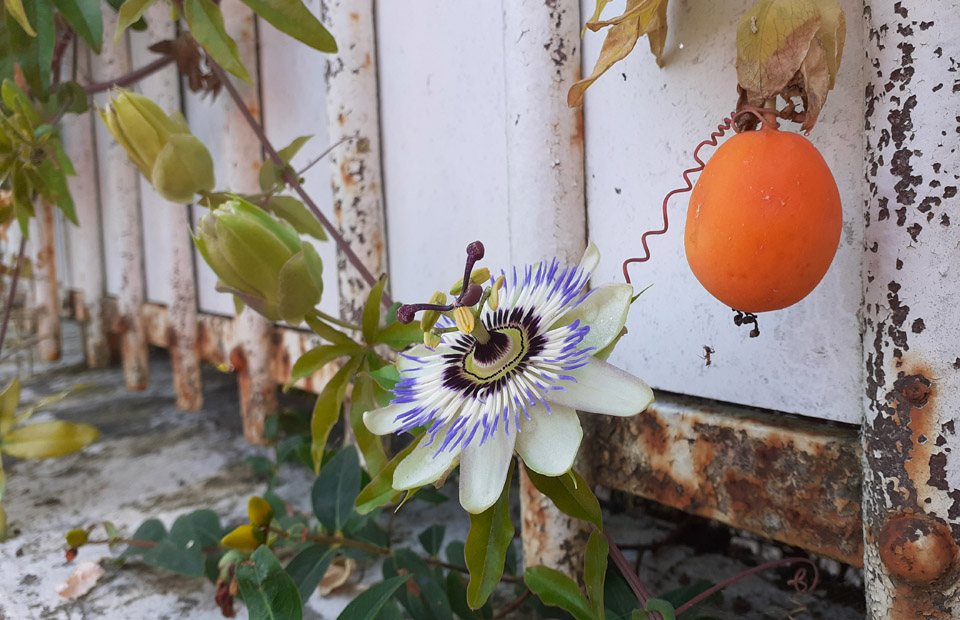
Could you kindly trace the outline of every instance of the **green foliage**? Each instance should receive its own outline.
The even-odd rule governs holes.
[[[502,492],[495,504],[482,513],[469,515],[471,524],[465,546],[465,558],[470,577],[467,592],[468,596],[467,601],[471,609],[478,609],[483,605],[501,580],[507,549],[512,541],[514,529],[509,514],[509,494],[514,464],[511,463]]]
[[[377,283],[373,285],[365,303],[362,316],[362,331],[365,342],[374,343],[379,332],[381,299],[386,282],[386,277],[381,277]]]
[[[376,476],[387,466],[388,460],[382,440],[367,429],[363,422],[363,413],[375,409],[377,405],[375,398],[375,384],[369,375],[363,371],[369,367],[369,361],[365,360],[363,365],[355,379],[353,389],[349,420],[360,451],[364,458],[367,469],[372,476]]]
[[[353,510],[354,504],[360,489],[361,473],[359,461],[356,450],[351,446],[347,446],[335,455],[321,470],[312,487],[311,498],[314,513],[322,525],[330,531],[340,532]]]
[[[53,10],[49,0],[22,0],[24,20],[32,26],[33,33],[26,31],[8,11],[6,18],[6,31],[11,60],[19,66],[32,93],[39,101],[44,102],[48,99],[56,33]],[[5,73],[2,78],[12,78],[12,69],[9,74]]]
[[[340,416],[348,384],[359,368],[363,359],[359,357],[353,357],[330,379],[318,396],[311,421],[311,453],[317,474],[321,465],[328,435]]]
[[[391,578],[374,585],[359,595],[347,605],[338,617],[338,620],[374,620],[391,598],[412,576],[405,575]]]
[[[333,53],[337,51],[337,44],[332,36],[315,16],[306,8],[301,0],[243,0],[243,2],[256,12],[258,16],[266,20],[279,30],[300,41],[322,52]]]
[[[433,525],[424,530],[417,538],[429,555],[436,557],[441,549],[445,533],[445,527],[441,525]]]
[[[395,455],[379,473],[367,484],[356,498],[356,509],[359,514],[366,514],[377,508],[398,501],[402,492],[394,490],[392,484],[394,471],[401,461],[413,451],[420,440],[419,436],[404,449]]]
[[[585,556],[584,579],[589,599],[597,617],[604,618],[604,582],[607,569],[607,559],[609,547],[604,535],[596,528],[591,534],[588,540]]]
[[[288,563],[286,570],[297,587],[301,600],[305,603],[316,589],[326,572],[336,554],[336,550],[332,549],[325,545],[317,544],[312,544],[302,550]]]
[[[101,50],[103,27],[100,0],[51,0],[67,23],[71,26],[78,36],[86,42],[95,53],[99,54]]]
[[[262,545],[251,556],[249,561],[240,563],[236,571],[236,577],[245,603],[248,609],[250,620],[300,620],[302,616],[302,606],[300,594],[292,578],[282,567],[268,547]]]
[[[142,20],[142,16],[147,9],[159,0],[126,0],[120,7],[118,13],[118,20],[113,41],[116,43],[125,30]]]
[[[598,528],[602,528],[602,518],[599,503],[582,477],[573,470],[564,475],[556,477],[544,476],[526,468],[526,473],[533,484],[541,493],[550,498],[559,510],[572,517],[592,523]]]
[[[133,540],[156,543],[155,547],[130,545],[124,553],[125,558],[138,556],[148,565],[190,577],[199,577],[205,575],[206,553],[218,554],[220,541],[223,535],[218,516],[214,512],[207,510],[198,510],[177,518],[168,534],[160,520],[152,519],[144,522],[134,534]]]
[[[571,613],[578,620],[596,620],[600,617],[588,600],[581,592],[574,581],[558,571],[542,566],[527,568],[524,574],[524,581],[531,591],[539,597],[546,605],[560,607]]]
[[[384,562],[383,571],[384,579],[397,575],[402,571],[413,575],[415,586],[397,592],[395,596],[410,617],[416,620],[452,620],[453,612],[447,596],[442,572],[431,567],[412,551],[405,549],[400,549]]]
[[[190,29],[191,34],[210,56],[216,62],[226,70],[252,85],[252,81],[244,65],[235,41],[227,33],[219,6],[210,0],[184,0],[184,16]]]

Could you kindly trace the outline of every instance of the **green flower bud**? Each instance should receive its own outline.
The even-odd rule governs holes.
[[[156,104],[148,98],[128,91],[119,90],[105,110],[100,110],[101,117],[114,138],[122,145],[133,162],[163,197],[173,202],[192,202],[195,193],[213,189],[215,183],[212,158],[203,143],[191,134],[183,116],[178,112],[168,115]]]
[[[247,305],[271,320],[285,320],[296,324],[319,303],[322,292],[322,262],[312,245],[302,242],[294,229],[287,223],[276,219],[259,207],[243,200],[232,199],[202,217],[194,240],[202,256],[219,277],[217,290],[233,294]]]
[[[264,533],[252,525],[248,524],[239,526],[224,536],[221,540],[221,545],[225,547],[246,553],[251,553],[259,547],[264,540]]]
[[[80,529],[72,529],[65,536],[67,544],[70,548],[76,549],[86,544],[88,537],[87,531]]]
[[[248,516],[251,524],[258,527],[262,527],[268,525],[273,518],[274,513],[271,505],[264,498],[257,496],[251,496],[248,502]]]
[[[227,582],[231,580],[232,576],[230,570],[235,565],[245,560],[247,554],[234,549],[230,549],[223,554],[218,562],[218,579],[223,582]]]

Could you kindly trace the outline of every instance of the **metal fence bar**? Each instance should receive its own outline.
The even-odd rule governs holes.
[[[144,301],[145,289],[143,271],[142,239],[139,212],[139,172],[127,156],[122,146],[111,139],[98,142],[101,201],[104,223],[115,217],[115,234],[119,235],[120,261],[120,286],[118,292],[118,302],[124,377],[128,389],[137,390],[145,389],[149,380],[147,345],[140,316],[140,308]],[[105,81],[131,72],[131,63],[128,40],[125,34],[113,45],[105,45],[103,51],[92,63],[92,73],[95,80]],[[104,11],[104,32],[113,32],[116,26],[117,16],[114,11]],[[104,131],[100,134],[106,139],[110,136]],[[106,104],[102,97],[99,105]]]
[[[333,150],[329,156],[334,212],[339,230],[370,272],[376,276],[386,272],[386,236],[381,168],[380,125],[373,1],[322,0],[322,13],[329,28],[342,42],[337,53],[326,57],[326,101],[329,143],[335,144],[347,137],[354,137],[352,141]],[[337,264],[340,294],[340,313],[346,319],[358,323],[370,287],[339,250]]]
[[[80,295],[77,317],[83,325],[84,348],[87,364],[94,368],[108,366],[110,355],[102,303],[104,292],[104,259],[101,232],[100,204],[97,165],[97,151],[92,123],[99,122],[94,113],[80,115],[66,115],[61,128],[65,150],[72,162],[77,175],[68,177],[68,185],[75,204],[79,226],[66,225],[68,267],[71,273],[70,284]],[[69,73],[74,73],[81,82],[90,82],[90,53],[86,46],[75,43],[74,53],[67,55],[70,60]]]
[[[504,16],[503,32],[509,221],[511,262],[516,265],[535,262],[554,255],[567,264],[576,264],[586,246],[582,112],[566,106],[566,91],[580,75],[580,4],[574,0],[554,2],[505,0],[502,5]],[[562,513],[534,487],[524,471],[520,478],[524,559],[527,566],[544,564],[574,577],[582,573],[584,546],[592,526]],[[581,470],[587,463],[577,463]]]
[[[190,239],[189,210],[185,205],[169,203],[156,193],[148,183],[141,183],[141,199],[143,220],[149,223],[150,236],[163,237],[152,247],[171,253],[167,256],[153,257],[152,263],[164,262],[169,268],[147,273],[147,285],[151,289],[151,275],[168,277],[170,289],[164,297],[169,296],[170,318],[169,349],[178,408],[186,410],[200,410],[203,404],[202,382],[199,356],[197,350],[197,306],[193,259],[193,246]],[[179,74],[176,66],[172,65],[139,82],[139,89],[168,113],[181,108]],[[157,42],[176,38],[176,24],[169,19],[169,6],[158,3],[148,9],[145,16],[151,28],[134,39],[135,51],[145,50]]]
[[[955,217],[960,171],[957,122],[960,117],[956,59],[960,57],[960,1],[941,2],[867,2],[863,11],[867,53],[865,71],[865,232],[863,262],[863,352],[866,371],[863,422],[863,503],[865,554],[864,558],[868,616],[873,619],[960,618],[960,446],[958,404],[960,397],[960,327],[955,309],[960,305],[960,280],[956,275],[960,229],[951,219]]]
[[[247,307],[237,318],[237,345],[229,357],[238,374],[244,435],[252,443],[264,443],[263,426],[266,417],[274,413],[276,406],[276,386],[270,375],[270,361],[272,353],[271,323]],[[259,192],[257,164],[261,159],[260,143],[233,102],[224,98],[225,130],[221,137],[226,169],[217,173],[221,183],[233,191],[254,193]],[[243,61],[255,82],[258,68],[256,29],[256,20],[253,12],[238,0],[224,0],[221,5],[226,29],[236,41]],[[260,118],[260,102],[257,88],[236,80],[236,84],[246,104],[255,117]]]
[[[35,261],[33,267],[33,279],[36,301],[35,311],[36,315],[38,353],[41,360],[54,361],[60,358],[61,351],[60,299],[57,275],[55,233],[55,218],[54,207],[42,198],[35,203],[36,217],[31,223],[32,242],[35,249]]]

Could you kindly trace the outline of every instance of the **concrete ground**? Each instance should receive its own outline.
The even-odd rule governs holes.
[[[0,620],[175,619],[220,619],[213,585],[203,578],[184,578],[132,561],[119,565],[111,561],[120,553],[101,546],[84,547],[75,563],[65,563],[63,535],[68,530],[108,519],[129,536],[142,521],[155,516],[169,526],[177,516],[202,507],[215,510],[225,524],[244,520],[247,496],[264,491],[265,483],[243,462],[248,456],[269,455],[268,449],[245,444],[240,429],[235,379],[212,370],[204,374],[205,409],[197,414],[175,410],[167,354],[157,350],[151,357],[151,386],[143,392],[127,392],[119,367],[93,371],[83,367],[78,328],[66,324],[63,361],[52,364],[35,364],[35,374],[24,382],[22,404],[82,384],[89,384],[36,417],[37,421],[50,417],[92,423],[101,430],[101,438],[82,452],[53,460],[24,462],[6,458],[8,481],[4,502],[9,518],[10,539],[0,544]],[[703,521],[687,521],[684,532],[665,545],[643,551],[641,575],[655,594],[665,592],[701,579],[717,581],[784,552],[782,548]],[[785,583],[792,571],[771,572],[733,586],[709,612],[710,618],[822,618],[851,620],[864,617],[857,571],[827,562],[826,585],[813,595],[798,595]],[[415,536],[432,522],[447,525],[446,541],[464,540],[470,522],[455,501],[431,505],[413,502],[396,516],[393,527],[394,546],[418,547]],[[650,543],[668,536],[684,519],[645,503],[608,517],[608,527],[625,547]],[[328,597],[311,596],[305,616],[308,620],[333,619],[358,591],[381,578],[379,566],[362,566],[344,589]],[[94,589],[78,601],[65,601],[54,590],[84,560],[99,561],[106,572]],[[311,478],[303,468],[284,470],[286,482],[279,494],[308,508]],[[9,362],[0,367],[0,382],[5,383],[18,369]],[[635,504],[614,496],[614,505]],[[510,600],[511,592],[501,592],[498,601]],[[238,604],[238,618],[246,618],[246,611]],[[624,552],[632,561],[637,553],[628,549]]]

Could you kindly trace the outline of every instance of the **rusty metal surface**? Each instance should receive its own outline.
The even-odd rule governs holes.
[[[753,410],[660,393],[657,402],[645,412],[631,419],[596,416],[594,456],[595,483],[639,495],[694,514],[706,517],[855,565],[862,565],[862,549],[860,506],[860,452],[857,431],[849,427],[830,426],[762,410]]]
[[[864,203],[863,301],[864,408],[863,415],[863,506],[867,610],[870,619],[952,619],[960,617],[960,441],[956,432],[960,419],[960,324],[956,310],[960,303],[960,280],[957,275],[960,229],[955,222],[960,182],[960,83],[958,77],[960,50],[960,1],[937,2],[866,2],[863,23],[866,45],[864,130],[866,193]]]
[[[35,306],[39,358],[46,361],[59,360],[61,353],[60,305],[55,249],[55,219],[53,205],[41,199],[38,203],[38,211],[36,223],[37,235],[36,257],[34,275],[36,307]]]

